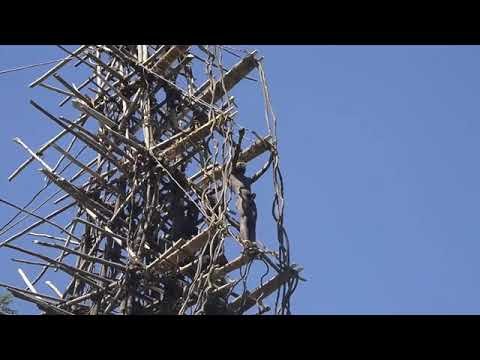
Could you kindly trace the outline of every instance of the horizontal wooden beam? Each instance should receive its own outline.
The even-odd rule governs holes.
[[[204,170],[201,171],[189,178],[189,182],[193,183],[196,187],[201,188],[206,187],[208,183],[216,180],[220,180],[223,168],[223,166],[218,165],[211,168],[205,172]],[[270,149],[271,145],[271,141],[272,137],[269,135],[265,137],[264,136],[263,141],[258,141],[248,148],[242,152],[239,156],[239,161],[248,162],[259,156]]]
[[[172,63],[187,52],[191,45],[173,45],[152,67],[153,71],[162,73],[167,70]],[[147,59],[147,62],[150,62],[150,59]]]
[[[152,263],[147,267],[148,270],[152,270],[156,272],[162,271],[166,271],[173,268],[177,266],[184,260],[188,257],[193,255],[204,246],[213,235],[214,229],[210,228],[205,230],[199,234],[195,236],[190,240],[186,242],[173,251],[169,252],[167,256],[163,256]]]
[[[258,287],[250,293],[247,293],[239,297],[229,304],[229,308],[236,312],[243,313],[247,311],[252,307],[258,302],[270,295],[292,278],[296,274],[291,270],[287,270],[278,274],[273,278],[263,285]]]
[[[182,153],[188,150],[189,147],[193,146],[206,136],[211,133],[211,130],[222,125],[231,117],[227,115],[220,115],[209,121],[203,125],[197,128],[191,128],[185,132],[180,133],[172,139],[171,138],[159,145],[159,149],[165,148],[164,143],[173,144],[158,154],[158,158],[165,158],[169,160],[172,160]]]
[[[245,254],[239,256],[230,262],[219,268],[215,269],[213,274],[211,278],[216,279],[223,277],[228,274],[238,269],[247,264],[252,260],[252,256]],[[179,269],[179,273],[183,275],[190,276],[191,270],[193,268],[198,264],[198,259],[195,260]],[[200,281],[205,282],[209,274],[204,274]],[[222,291],[221,289],[217,289],[216,292]]]
[[[256,51],[255,51],[242,59],[229,70],[223,77],[215,82],[213,92],[206,89],[201,96],[201,100],[207,103],[211,103],[213,98],[213,103],[215,103],[253,70],[257,67]]]
[[[256,51],[254,51],[236,64],[228,71],[224,74],[222,78],[215,81],[213,87],[213,91],[210,90],[211,81],[209,80],[205,81],[194,93],[193,97],[187,97],[189,101],[211,108],[210,104],[214,104],[244,78],[257,66]],[[187,106],[177,115],[176,121],[179,122],[188,112],[191,107]]]

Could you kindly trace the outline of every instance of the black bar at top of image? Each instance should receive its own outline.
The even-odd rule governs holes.
[[[317,30],[283,30],[217,31],[201,30],[195,31],[187,29],[174,31],[170,30],[154,30],[138,29],[132,30],[120,29],[113,31],[96,32],[91,29],[79,31],[51,31],[45,29],[37,31],[0,31],[0,44],[19,45],[41,45],[94,43],[117,44],[137,43],[198,44],[267,45],[403,45],[480,45],[480,31],[360,31],[353,31],[349,30],[341,31]]]
[[[30,2],[27,7],[21,2],[4,2],[2,10],[3,16],[0,25],[0,44],[79,44],[83,43],[128,44],[139,43],[264,45],[268,44],[303,45],[361,45],[365,44],[386,45],[447,45],[480,44],[480,29],[478,25],[477,12],[464,6],[457,13],[452,6],[425,6],[426,11],[418,4],[410,8],[402,3],[368,5],[364,3],[349,3],[328,1],[303,3],[299,1],[254,2],[223,2],[219,4],[201,1],[181,2],[118,2],[114,7],[98,0],[89,5],[75,3],[75,6],[48,6],[41,2]],[[18,5],[19,9],[9,9]]]

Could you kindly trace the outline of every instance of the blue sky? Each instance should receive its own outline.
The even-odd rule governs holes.
[[[308,282],[301,283],[293,299],[293,312],[301,314],[448,314],[480,313],[480,292],[477,279],[480,274],[478,215],[480,211],[480,172],[477,158],[480,153],[480,112],[478,99],[480,95],[480,46],[250,46],[258,49],[264,57],[274,108],[279,120],[280,152],[286,190],[286,223],[291,243],[293,261],[302,265]],[[10,139],[18,135],[35,148],[56,133],[56,127],[39,117],[27,103],[32,97],[53,108],[55,103],[42,91],[28,89],[27,85],[49,67],[0,75],[2,122],[0,134],[0,150],[3,155],[0,170],[0,196],[18,203],[24,203],[39,185],[40,177],[24,175],[11,185],[6,179],[11,172],[26,156]],[[53,46],[0,46],[0,70],[63,57],[61,51]],[[263,129],[261,92],[247,87],[239,92],[240,124],[244,118],[247,126]],[[0,249],[0,281],[21,285],[15,266],[8,261],[12,253],[5,249]],[[261,201],[271,195],[267,181],[263,181],[257,190]],[[259,225],[259,236],[266,238],[272,229],[267,221]],[[1,205],[0,223],[4,223],[12,211]],[[19,302],[16,307],[26,312],[32,309]],[[257,112],[259,117],[248,116]]]

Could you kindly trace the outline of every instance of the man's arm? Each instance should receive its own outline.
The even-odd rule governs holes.
[[[234,168],[235,167],[237,162],[238,162],[239,156],[241,152],[241,144],[243,140],[245,133],[245,129],[243,128],[242,127],[239,131],[239,140],[235,147],[234,155],[232,160],[232,164]]]
[[[258,171],[252,177],[252,183],[256,182],[261,176],[263,176],[270,166],[273,160],[273,157],[274,155],[272,151],[270,154],[270,157],[267,163]]]

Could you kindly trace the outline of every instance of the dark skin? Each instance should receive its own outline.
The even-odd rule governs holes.
[[[245,129],[241,129],[239,132],[239,141],[236,147],[233,160],[232,159],[233,167],[230,181],[230,185],[237,196],[236,206],[240,219],[239,223],[240,227],[240,240],[254,242],[256,241],[256,232],[257,210],[255,202],[255,195],[250,187],[267,171],[273,160],[273,154],[271,154],[269,161],[256,173],[250,177],[246,176],[246,164],[238,161],[241,150],[241,144],[245,133]]]

